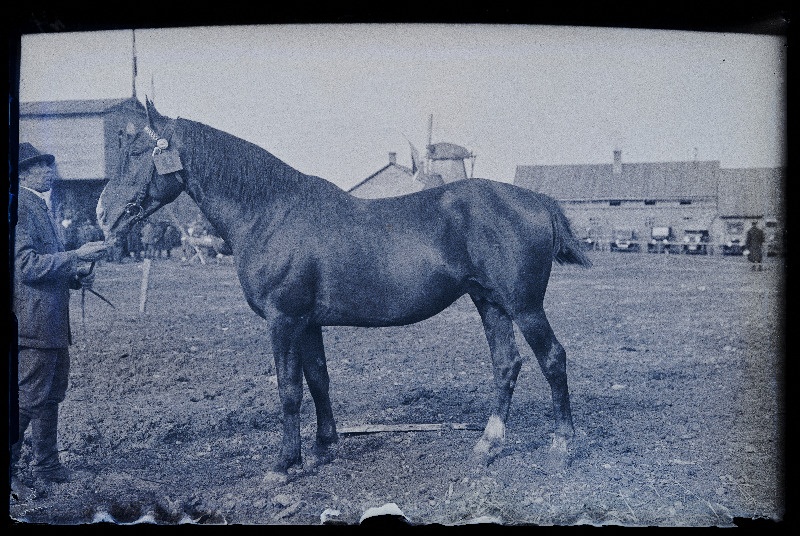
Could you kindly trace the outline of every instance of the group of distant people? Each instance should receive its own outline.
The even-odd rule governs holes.
[[[138,223],[128,230],[119,234],[113,246],[107,250],[106,261],[120,263],[125,259],[130,258],[139,263],[145,258],[171,258],[173,249],[182,247],[181,232],[175,225],[165,221],[146,221]],[[96,241],[102,241],[104,237],[103,232],[94,220],[83,214],[75,214],[68,210],[60,220],[65,249],[70,250],[79,248],[83,244]]]
[[[64,245],[67,250],[76,249],[82,245],[89,242],[100,241],[104,239],[103,232],[93,219],[82,213],[75,214],[68,210],[60,219],[60,223],[62,227],[62,234],[64,241]]]
[[[137,223],[123,233],[119,234],[108,252],[108,261],[119,263],[124,259],[132,258],[135,262],[139,262],[146,258],[152,259],[161,258],[171,259],[174,248],[182,247],[181,232],[175,225],[168,222],[147,220]]]

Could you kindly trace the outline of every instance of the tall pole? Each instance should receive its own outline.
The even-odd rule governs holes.
[[[132,30],[132,98],[135,99],[137,98],[136,91],[137,63],[136,49],[135,40],[135,30]]]
[[[426,172],[431,173],[431,162],[432,140],[433,114],[430,114],[429,118],[428,133],[428,140],[426,150]]]

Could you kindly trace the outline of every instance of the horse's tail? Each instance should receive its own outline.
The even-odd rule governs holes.
[[[581,245],[572,232],[570,223],[559,204],[555,199],[543,194],[539,194],[540,199],[550,213],[553,227],[553,246],[554,260],[560,264],[575,264],[586,267],[592,266],[592,262],[588,257]]]

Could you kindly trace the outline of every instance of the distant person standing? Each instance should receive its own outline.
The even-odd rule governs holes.
[[[141,262],[142,258],[143,246],[141,233],[143,225],[141,221],[138,221],[129,228],[126,236],[127,238],[127,248],[128,252],[133,258],[134,262]]]
[[[75,249],[79,246],[77,229],[78,225],[72,211],[66,211],[64,217],[61,221],[65,249]]]
[[[759,228],[756,221],[753,221],[751,227],[746,234],[745,249],[748,250],[747,258],[752,263],[751,270],[762,271],[763,246],[765,239],[764,231]]]
[[[18,429],[8,431],[12,442],[10,456],[11,492],[18,501],[33,498],[34,489],[26,484],[23,471],[18,467],[24,435],[30,424],[33,455],[32,472],[36,479],[46,482],[62,482],[70,480],[70,471],[60,462],[57,445],[58,409],[66,394],[70,363],[69,346],[72,342],[69,318],[70,289],[90,287],[94,278],[90,264],[106,254],[103,242],[90,242],[72,250],[65,250],[62,233],[48,206],[45,194],[52,186],[54,156],[42,153],[29,143],[21,143],[19,147],[19,179],[17,221],[14,231],[14,284],[13,309],[18,325],[17,378],[18,398],[11,403],[18,402]]]
[[[161,256],[160,251],[157,247],[157,245],[161,238],[162,230],[159,224],[148,219],[143,225],[141,231],[141,240],[145,258],[154,259]]]
[[[166,223],[162,239],[163,247],[166,253],[167,259],[171,258],[172,249],[181,246],[182,240],[181,231],[174,225]]]

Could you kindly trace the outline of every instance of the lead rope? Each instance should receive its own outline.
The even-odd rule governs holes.
[[[85,302],[86,288],[83,286],[81,286],[81,314],[82,326],[85,337],[86,333],[86,327],[85,306]],[[95,265],[96,261],[92,261],[90,267],[89,272],[85,275],[89,275],[93,272]]]

